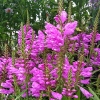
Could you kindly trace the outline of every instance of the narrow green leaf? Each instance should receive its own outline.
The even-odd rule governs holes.
[[[78,98],[74,98],[74,100],[82,100],[80,99],[81,93],[80,95],[80,90],[78,90],[76,95],[78,95]]]
[[[93,94],[94,98],[93,96],[93,100],[100,100],[100,99],[93,90],[89,87],[88,86],[89,91]]]
[[[18,100],[22,95],[22,94],[26,92],[28,90],[25,90],[21,92],[14,100]]]
[[[91,73],[94,74],[100,71],[100,69],[96,70]]]

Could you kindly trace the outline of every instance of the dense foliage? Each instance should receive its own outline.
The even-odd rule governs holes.
[[[9,47],[9,52],[11,52],[11,41],[15,41],[14,42],[13,46],[16,46],[17,42],[17,31],[20,27],[20,23],[23,22],[25,25],[26,21],[27,15],[27,10],[28,10],[30,17],[29,16],[30,24],[34,29],[36,32],[40,29],[42,29],[44,28],[44,24],[46,20],[49,20],[50,23],[54,23],[53,18],[57,13],[58,11],[58,0],[0,0],[0,35],[0,52],[3,52],[0,54],[3,54],[4,47],[5,43],[7,43]],[[89,31],[91,30],[93,26],[92,26],[96,15],[99,8],[100,3],[99,0],[79,0],[72,0],[71,12],[72,18],[73,20],[77,20],[78,22],[78,27],[83,31]],[[68,9],[70,0],[63,0],[63,7],[68,13]],[[100,23],[98,26],[98,29],[100,29]],[[100,30],[99,31],[100,33]]]

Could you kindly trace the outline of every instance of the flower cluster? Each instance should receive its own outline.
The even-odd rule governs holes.
[[[72,64],[71,66],[67,58],[65,60],[65,64],[63,68],[63,74],[62,75],[65,80],[65,87],[63,89],[62,93],[63,95],[77,98],[79,97],[76,95],[74,95],[76,91],[75,88],[76,84],[78,87],[78,85],[83,84],[89,84],[89,80],[91,80],[89,78],[91,77],[92,73],[91,74],[92,68],[93,67],[86,67],[85,69],[86,63],[78,61],[73,62],[73,66]]]
[[[42,31],[40,30],[38,31],[38,35],[34,34],[35,33],[32,28],[28,25],[26,25],[22,26],[18,33],[18,36],[19,56],[14,58],[8,57],[0,57],[0,93],[3,94],[16,94],[18,91],[21,92],[25,90],[28,90],[23,93],[22,97],[32,96],[36,98],[47,97],[51,100],[62,100],[63,96],[65,96],[71,98],[78,98],[78,95],[76,95],[77,89],[78,87],[86,97],[87,98],[91,98],[89,97],[94,96],[82,87],[83,83],[85,85],[89,84],[91,76],[92,76],[93,65],[98,66],[100,65],[100,52],[98,47],[97,46],[100,39],[99,37],[99,33],[96,33],[96,35],[94,39],[94,46],[92,49],[91,43],[93,36],[93,32],[89,34],[83,33],[77,34],[75,35],[74,33],[77,26],[77,21],[69,22],[68,24],[67,18],[67,14],[64,10],[62,12],[54,17],[55,21],[56,21],[57,25],[55,26],[50,23],[46,22],[45,28],[46,29]],[[22,47],[24,47],[24,51],[22,53],[21,51]],[[77,60],[74,55],[75,53],[77,56]],[[88,57],[90,58],[88,63],[87,61]],[[25,56],[21,55],[21,53],[25,54]]]

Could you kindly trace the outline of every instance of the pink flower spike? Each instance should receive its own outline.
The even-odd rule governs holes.
[[[60,93],[54,92],[52,91],[51,93],[54,98],[58,100],[61,100],[62,99],[62,95]]]
[[[54,19],[58,24],[60,21],[59,16],[57,14],[54,18]]]
[[[79,87],[81,91],[84,95],[85,96],[87,97],[85,98],[89,98],[93,96],[93,95],[83,88],[79,86]]]
[[[57,23],[61,22],[60,21],[60,19],[63,24],[67,19],[67,13],[64,11],[62,11],[60,15],[56,15],[54,18]]]
[[[76,22],[78,21],[74,21],[74,22],[67,23],[64,28],[65,29],[64,33],[63,33],[66,38],[66,35],[69,35],[73,34],[76,28],[78,23]]]
[[[60,17],[60,18],[63,24],[66,20],[67,18],[67,13],[64,11],[62,11]]]

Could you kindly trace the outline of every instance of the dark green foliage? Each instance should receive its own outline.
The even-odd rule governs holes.
[[[17,32],[20,28],[20,24],[22,21],[24,25],[25,24],[27,20],[27,9],[29,13],[29,17],[30,23],[33,28],[36,32],[36,35],[39,29],[43,29],[44,27],[45,21],[47,21],[47,20],[51,23],[55,23],[53,19],[56,14],[57,14],[58,10],[58,1],[60,0],[35,0],[37,1],[33,0],[0,0],[0,55],[4,54],[3,53],[2,51],[4,48],[5,43],[7,43],[9,48],[9,52],[10,52],[12,45],[12,40],[13,42],[13,47],[17,46]],[[72,9],[71,13],[73,20],[77,20],[78,22],[78,27],[83,31],[88,31],[92,30],[92,26],[96,15],[99,8],[100,2],[98,3],[97,7],[93,7],[96,6],[92,4],[92,5],[90,8],[89,0],[71,0],[72,4],[71,11]],[[63,5],[63,9],[67,11],[68,13],[68,9],[70,0],[63,0],[64,4]],[[13,9],[13,13],[6,13],[5,10],[6,8],[10,8]],[[98,26],[98,30],[100,33],[100,20]]]

